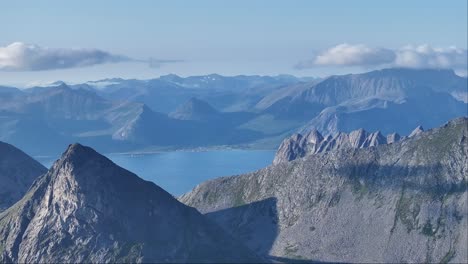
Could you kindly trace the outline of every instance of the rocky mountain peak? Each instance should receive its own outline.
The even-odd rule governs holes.
[[[78,143],[74,143],[69,145],[67,149],[62,155],[60,159],[55,162],[52,168],[53,170],[57,170],[64,167],[70,167],[74,169],[78,169],[82,167],[86,167],[86,169],[92,169],[90,165],[98,165],[110,167],[118,165],[113,164],[110,160],[98,153],[93,149],[89,147],[82,145]],[[71,176],[76,176],[76,174],[71,174]],[[101,175],[97,175],[98,178]]]
[[[423,132],[424,132],[424,130],[422,126],[420,125],[418,126],[413,130],[409,136],[410,137],[416,136],[417,135]]]
[[[387,144],[387,138],[382,135],[380,131],[378,131],[369,135],[369,145],[367,146],[375,146],[383,144]]]
[[[303,140],[303,138],[307,138],[298,133],[284,140],[280,146],[274,158],[273,164],[277,164],[281,162],[288,161],[303,157],[307,155],[319,153],[336,149],[355,148],[363,148],[374,147],[379,145],[390,144],[422,134],[424,130],[422,126],[417,126],[408,137],[402,137],[397,133],[392,133],[386,136],[385,136],[379,131],[370,133],[363,129],[354,130],[349,133],[340,132],[334,136],[329,135],[318,143],[313,143],[307,140]],[[447,123],[447,125],[451,125],[462,122],[466,122],[466,118],[456,118]],[[314,128],[312,131],[316,131]],[[313,132],[314,134],[319,132]]]
[[[67,91],[72,89],[64,82],[57,82],[59,83],[55,83],[52,87],[56,87],[56,88],[61,90],[65,90]]]
[[[399,141],[401,138],[401,136],[397,133],[392,133],[388,135],[387,138],[387,143],[389,144]]]
[[[315,154],[335,149],[354,148],[363,148],[372,147],[384,144],[394,143],[400,140],[400,136],[396,133],[386,136],[385,136],[379,131],[370,133],[361,128],[348,133],[340,132],[334,136],[330,135],[325,138],[322,137],[318,131],[314,129],[304,137],[300,134],[295,134],[283,141],[278,150],[273,162],[275,164],[286,161],[290,161],[311,154]],[[311,140],[308,139],[310,136]]]
[[[324,140],[324,137],[315,129],[314,129],[308,133],[307,134],[305,137],[307,138],[307,142],[314,144],[318,144]]]
[[[352,147],[357,148],[362,147],[366,140],[369,134],[368,132],[361,128],[361,129],[356,130],[349,133],[348,137]]]
[[[69,146],[62,156],[47,173],[39,177],[22,200],[4,212],[0,218],[0,262],[75,262],[158,262],[224,262],[228,260],[236,262],[255,262],[259,259],[252,253],[195,210],[180,203],[171,195],[153,183],[145,181],[134,174],[118,166],[102,155],[90,148],[77,143]]]
[[[77,157],[83,156],[87,156],[91,158],[90,156],[100,155],[95,151],[89,147],[84,146],[79,143],[74,143],[69,145],[67,149],[62,156],[62,159],[73,159]]]
[[[194,97],[189,100],[180,106],[173,112],[169,115],[173,118],[184,120],[201,120],[210,119],[218,116],[219,112],[206,102]]]

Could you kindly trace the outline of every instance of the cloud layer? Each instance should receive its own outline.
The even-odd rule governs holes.
[[[97,49],[56,49],[27,44],[20,42],[16,42],[4,47],[0,47],[0,70],[9,71],[35,71],[72,68],[77,67],[82,67],[106,63],[113,63],[127,61],[132,61],[133,59],[124,56],[116,55]]]
[[[388,67],[428,68],[439,68],[466,69],[467,65],[467,50],[454,47],[444,48],[435,48],[428,45],[411,46],[411,45],[394,50],[382,48],[372,48],[361,44],[357,45],[352,45],[344,43],[330,48],[321,52],[311,60],[300,62],[295,67],[299,69],[312,68],[320,66],[346,66],[375,67],[383,66]]]

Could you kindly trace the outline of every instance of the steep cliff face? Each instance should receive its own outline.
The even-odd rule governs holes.
[[[384,136],[378,131],[373,133],[369,133],[363,129],[359,129],[351,132],[349,134],[341,132],[333,136],[329,135],[324,137],[315,129],[303,135],[299,134],[295,134],[283,141],[278,149],[274,159],[273,164],[277,164],[283,162],[291,161],[295,159],[304,157],[304,156],[332,150],[350,148],[363,148],[372,147],[384,144],[389,144],[397,142],[402,139],[398,133],[394,133]],[[419,125],[410,135],[410,137],[417,135],[425,130]]]
[[[452,121],[442,127],[421,133],[395,143],[368,148],[343,148],[319,153],[289,162],[282,162],[253,173],[211,180],[200,185],[190,192],[180,197],[181,201],[200,210],[260,254],[281,260],[308,260],[350,262],[443,262],[466,263],[468,259],[468,239],[467,235],[468,201],[467,191],[468,175],[468,118],[460,118]]]
[[[222,229],[208,220],[194,209],[182,204],[155,184],[143,180],[116,165],[90,148],[75,144],[69,147],[60,160],[55,163],[49,171],[37,180],[21,201],[0,214],[0,262],[40,263],[69,262],[224,262],[250,262],[259,260],[249,250],[224,233]]]
[[[9,144],[0,142],[0,212],[1,212],[21,199],[36,178],[37,178],[48,170],[38,162],[20,150]]]

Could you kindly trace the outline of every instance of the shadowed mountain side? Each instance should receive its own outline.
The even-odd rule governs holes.
[[[205,214],[207,217],[222,225],[226,231],[238,239],[250,248],[254,250],[263,256],[267,256],[278,234],[278,215],[275,198],[270,198],[252,203]],[[230,233],[234,231],[235,229],[235,233]]]
[[[48,170],[38,162],[30,157],[25,153],[11,145],[0,141],[0,213],[21,199],[33,182],[41,175],[45,173]]]
[[[292,119],[301,121],[308,120],[317,115],[326,107],[320,103],[308,102],[304,100],[297,99],[294,104],[290,104],[289,98],[285,98],[276,102],[261,112],[271,114],[272,114],[279,119]]]
[[[244,143],[261,137],[262,133],[253,131],[246,129],[238,129],[228,124],[226,120],[222,122],[218,122],[214,120],[207,121],[191,120],[179,120],[156,114],[147,108],[135,119],[130,122],[113,134],[113,139],[134,144],[136,148],[140,148],[152,146],[192,147]]]

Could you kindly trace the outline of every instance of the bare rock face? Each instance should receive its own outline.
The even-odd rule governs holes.
[[[36,178],[45,173],[48,170],[38,162],[20,150],[9,144],[0,142],[0,212],[1,212],[21,199]]]
[[[401,138],[396,132],[387,136],[383,136],[379,131],[372,133],[367,132],[363,129],[354,130],[348,134],[341,132],[333,136],[330,135],[325,138],[315,129],[303,136],[300,134],[295,134],[282,142],[274,158],[273,163],[274,164],[291,161],[309,155],[337,149],[374,147],[380,145],[394,143],[400,140]]]
[[[281,162],[253,173],[217,179],[200,184],[190,192],[182,196],[179,200],[198,209],[257,252],[275,261],[296,262],[406,263],[468,263],[468,194],[467,190],[468,176],[468,118],[461,118],[452,121],[443,126],[394,143],[365,148],[339,148],[311,155],[289,162]]]
[[[397,133],[393,133],[388,135],[387,136],[387,143],[390,144],[394,143],[400,140],[401,138],[401,136]]]
[[[194,209],[183,205],[161,188],[150,182],[145,181],[128,171],[119,167],[90,148],[75,144],[70,146],[60,159],[52,167],[49,171],[38,179],[20,202],[11,207],[0,215],[0,262],[40,263],[117,262],[248,262],[258,261],[255,255]]]
[[[410,137],[416,136],[417,135],[423,132],[424,132],[424,130],[422,126],[419,126],[417,127],[413,130],[409,136]]]
[[[318,145],[324,140],[324,137],[316,130],[311,130],[306,136],[307,141],[309,144],[313,144]]]
[[[275,164],[291,161],[309,155],[337,149],[355,148],[365,148],[394,143],[406,138],[402,138],[398,133],[393,133],[385,136],[379,131],[372,133],[370,133],[361,128],[350,132],[349,134],[341,132],[334,136],[330,135],[324,137],[315,129],[307,133],[303,136],[300,134],[295,134],[283,141],[277,151],[272,163]],[[419,134],[424,131],[422,126],[418,126],[408,137],[412,137]]]

